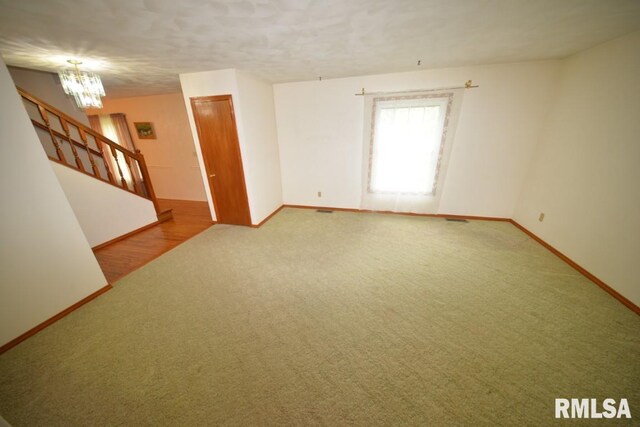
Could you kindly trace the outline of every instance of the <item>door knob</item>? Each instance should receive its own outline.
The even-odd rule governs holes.
[[[209,178],[211,178],[215,177],[215,174],[211,174],[210,173]]]

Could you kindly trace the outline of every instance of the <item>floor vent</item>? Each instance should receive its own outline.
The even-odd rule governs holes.
[[[461,222],[466,223],[469,221],[465,219],[453,218],[446,218],[446,221],[457,222]]]
[[[321,213],[333,213],[333,211],[331,210],[321,209],[317,209],[316,212]]]

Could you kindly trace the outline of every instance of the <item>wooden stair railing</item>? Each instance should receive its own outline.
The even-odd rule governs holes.
[[[20,88],[17,88],[31,121],[50,160],[72,168],[116,187],[150,200],[153,204],[160,222],[172,218],[171,210],[160,210],[144,157],[139,149],[133,152],[111,140]]]

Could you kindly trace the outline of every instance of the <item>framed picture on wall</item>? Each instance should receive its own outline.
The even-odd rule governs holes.
[[[134,124],[138,138],[141,139],[156,139],[156,135],[152,122],[134,122]]]

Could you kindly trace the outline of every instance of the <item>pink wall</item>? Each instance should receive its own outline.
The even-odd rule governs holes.
[[[101,114],[124,113],[128,122],[134,143],[141,151],[145,157],[157,197],[169,199],[207,201],[189,125],[182,93],[113,99],[103,98],[104,108],[99,110],[87,110],[87,114]],[[158,139],[138,139],[133,122],[152,122]]]

